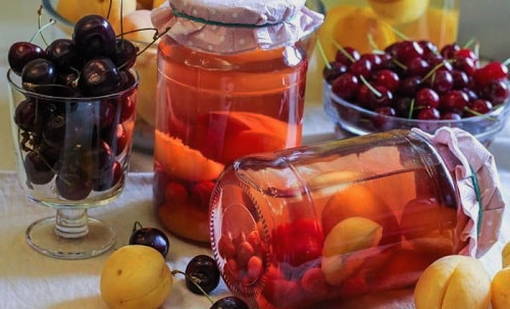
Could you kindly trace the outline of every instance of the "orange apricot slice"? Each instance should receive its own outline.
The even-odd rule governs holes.
[[[190,204],[184,203],[179,204],[163,204],[158,209],[158,216],[164,226],[170,231],[178,236],[200,242],[209,242],[209,229],[208,212],[201,210]]]
[[[170,136],[162,132],[156,130],[155,135],[155,158],[166,173],[177,178],[189,181],[198,181],[213,180],[219,177],[224,168],[222,164],[206,158],[202,153],[187,146],[179,139]]]

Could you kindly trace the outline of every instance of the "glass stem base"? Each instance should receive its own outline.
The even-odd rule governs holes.
[[[59,209],[56,216],[41,219],[31,224],[26,231],[26,239],[28,244],[38,252],[48,256],[63,259],[84,259],[93,257],[101,254],[112,248],[115,243],[115,234],[112,228],[104,223],[96,219],[89,218],[86,209]]]

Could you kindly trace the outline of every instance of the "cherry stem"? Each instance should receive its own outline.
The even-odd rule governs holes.
[[[405,40],[409,40],[409,37],[395,28],[391,25],[383,21],[382,21],[385,25],[391,29],[400,39]]]
[[[471,109],[472,108],[466,107],[465,106],[464,110],[477,116],[482,116],[485,114],[483,114]]]
[[[368,32],[367,37],[369,44],[372,48],[373,52],[382,52],[382,50],[380,50],[375,41],[372,34]]]
[[[178,270],[174,270],[170,273],[175,276],[175,274],[180,274],[191,280],[190,281],[203,293],[203,295],[211,302],[209,303],[214,304],[214,302],[212,298],[209,295],[197,282],[199,280],[192,276],[187,275],[185,272]]]
[[[478,41],[475,45],[474,50],[474,52],[478,59],[480,56],[480,44]]]
[[[337,41],[333,40],[332,40],[335,47],[347,58],[353,63],[355,62],[355,59],[344,49],[342,45],[340,45]]]
[[[110,17],[112,6],[113,0],[110,0],[109,3],[108,11],[107,13],[107,17],[105,18],[109,19]]]
[[[476,40],[474,37],[472,38],[467,42],[466,43],[463,47],[463,49],[466,49],[471,47],[476,41]]]
[[[135,221],[135,223],[134,223],[132,231],[133,233],[138,230],[143,228],[143,226],[139,221]]]
[[[123,31],[124,33],[123,28],[123,0],[121,0],[120,3],[120,23],[121,35],[122,40],[123,38]]]
[[[140,51],[136,54],[137,57],[143,53],[154,44],[157,40],[167,33],[171,28],[172,27],[167,27],[163,32],[159,34],[159,33],[157,30],[153,37],[153,41],[147,45]]]
[[[38,19],[38,29],[42,28],[41,27],[42,21],[42,11],[43,7],[41,4],[38,10],[37,9]],[[40,32],[40,35],[42,40],[47,47],[48,45],[48,44],[42,32]]]
[[[327,68],[327,69],[331,69],[332,67],[329,62],[326,55],[320,40],[318,38],[317,43],[317,48],[322,59],[324,63]]]
[[[407,70],[407,66],[402,63],[396,59],[392,59],[393,64],[394,63],[402,69],[405,70]]]
[[[376,89],[366,80],[364,76],[360,76],[361,81],[367,86],[372,93],[374,93],[377,97],[381,97],[382,95],[382,93],[381,93]]]
[[[157,34],[157,28],[150,28],[146,27],[148,28],[141,28],[125,32],[121,33],[116,36],[117,38],[123,36],[121,35],[125,35],[138,32],[145,31],[155,31]]]
[[[412,119],[412,116],[414,111],[415,99],[413,98],[410,105],[410,111],[409,109],[408,119]]]
[[[442,63],[437,64],[432,70],[428,72],[422,80],[423,81],[425,81],[436,73],[437,69],[438,70],[446,64],[444,62],[440,62]]]
[[[32,37],[29,42],[33,42],[33,41],[39,33],[43,31],[50,26],[54,24],[55,24],[55,20],[51,19],[50,19],[49,23],[46,24],[40,28],[38,30]]]

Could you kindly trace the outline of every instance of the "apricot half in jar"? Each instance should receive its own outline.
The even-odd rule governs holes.
[[[423,16],[427,9],[429,5],[429,0],[369,0],[370,5],[376,14],[383,19],[388,22],[394,24],[400,24],[412,22],[418,19]]]

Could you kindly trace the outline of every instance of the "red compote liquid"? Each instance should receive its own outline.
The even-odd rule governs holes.
[[[178,44],[169,37],[164,37],[159,46],[158,68],[157,121],[155,139],[155,202],[158,216],[165,227],[179,236],[201,242],[209,242],[208,204],[215,182],[225,167],[239,157],[254,153],[274,151],[299,145],[301,141],[304,90],[307,61],[303,49],[296,46],[270,50],[258,50],[232,55],[217,55],[196,51]]]
[[[295,151],[247,158],[240,160],[223,174],[211,201],[211,222],[214,253],[225,280],[232,291],[259,308],[315,308],[327,302],[338,304],[347,299],[365,294],[405,288],[413,285],[423,270],[439,257],[456,253],[460,245],[455,237],[457,195],[449,174],[441,160],[428,144],[404,131],[348,140],[322,146],[300,148]]]

